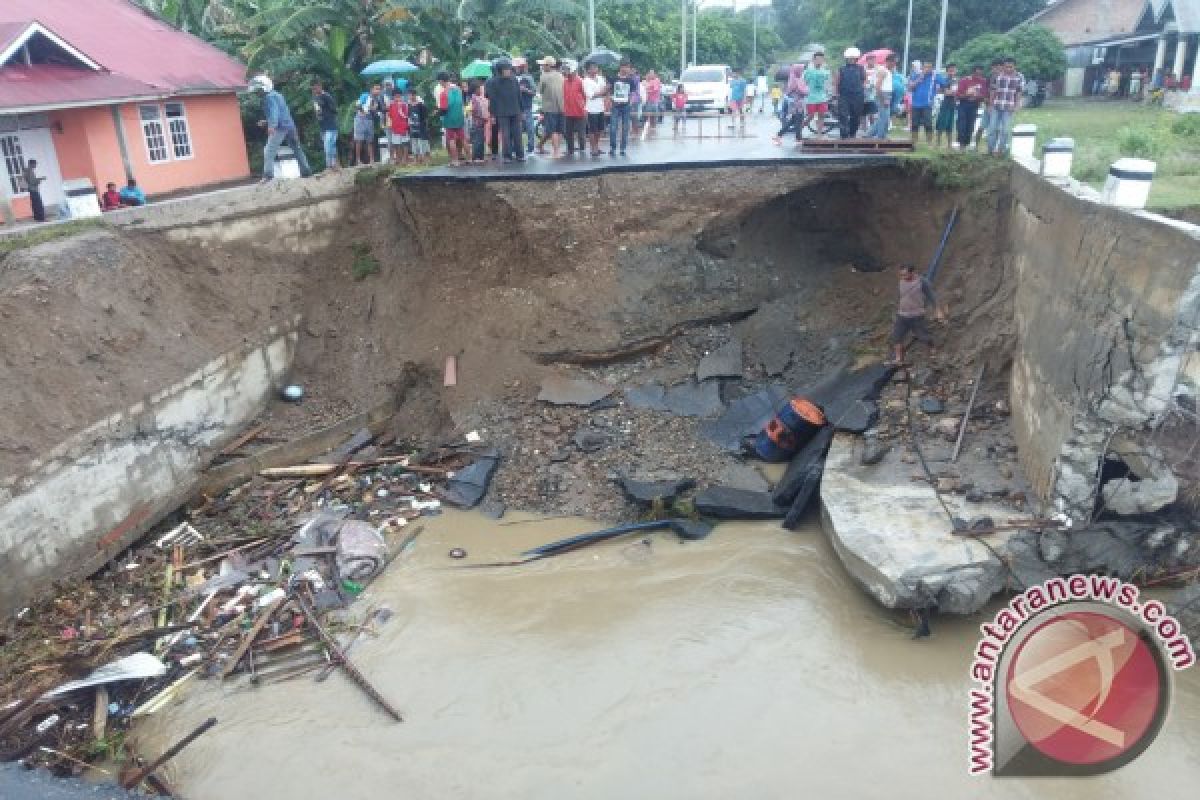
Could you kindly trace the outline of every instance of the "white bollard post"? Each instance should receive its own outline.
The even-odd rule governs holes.
[[[301,177],[301,173],[298,162],[292,148],[284,146],[279,148],[276,155],[274,171],[274,177],[277,179],[296,179]]]
[[[1074,139],[1067,137],[1057,137],[1043,145],[1043,155],[1041,164],[1043,177],[1069,178],[1071,174],[1074,146]]]
[[[1012,130],[1010,151],[1012,158],[1020,160],[1030,160],[1034,159],[1037,126],[1032,124],[1020,124],[1014,126]]]
[[[1112,164],[1103,190],[1103,201],[1121,207],[1138,209],[1145,208],[1156,168],[1156,162],[1143,159],[1129,158],[1122,158]]]

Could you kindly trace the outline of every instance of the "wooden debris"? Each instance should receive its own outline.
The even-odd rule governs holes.
[[[220,674],[222,680],[232,673],[254,641],[273,615],[286,601],[287,597],[281,597],[273,602],[270,606],[260,612],[258,617],[250,629],[246,632],[234,653],[224,666]]]
[[[121,782],[122,787],[126,789],[134,788],[161,766],[180,752],[190,743],[216,725],[217,721],[216,717],[211,717],[195,729],[157,758],[145,766],[140,768],[125,778]]]

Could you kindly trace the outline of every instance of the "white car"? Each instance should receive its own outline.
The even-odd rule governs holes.
[[[687,97],[687,110],[692,111],[700,111],[717,110],[723,114],[729,109],[731,69],[728,65],[699,65],[686,68],[680,77]]]

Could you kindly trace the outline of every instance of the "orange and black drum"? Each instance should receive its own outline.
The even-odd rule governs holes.
[[[780,462],[790,460],[826,423],[826,419],[820,407],[805,397],[794,397],[772,418],[757,436],[755,442],[755,452],[762,460],[770,462]]]

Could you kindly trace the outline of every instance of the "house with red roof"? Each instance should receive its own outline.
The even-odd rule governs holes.
[[[247,85],[244,65],[200,39],[175,28],[127,0],[0,0],[0,212],[10,207],[18,219],[31,216],[29,197],[20,172],[27,161],[36,158],[38,174],[47,178],[40,188],[45,205],[52,210],[63,202],[63,182],[86,177],[101,193],[110,181],[121,187],[131,177],[150,196],[228,182],[250,175],[236,92]]]

